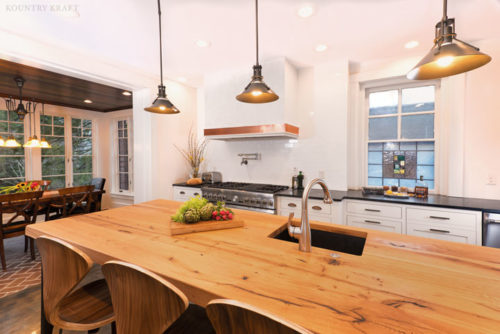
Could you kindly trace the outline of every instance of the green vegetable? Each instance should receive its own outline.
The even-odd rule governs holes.
[[[199,212],[200,209],[208,203],[208,200],[200,196],[196,196],[187,201],[180,207],[176,213],[176,214],[171,217],[173,221],[177,222],[184,223],[186,222],[185,218],[185,214],[188,210],[193,209],[197,210]]]
[[[205,206],[204,205],[200,211],[200,216],[201,220],[207,221],[211,219],[212,217],[212,213],[215,209],[217,207],[211,203],[207,203]]]
[[[199,210],[195,209],[188,209],[184,215],[184,219],[186,223],[196,223],[200,221],[200,215]]]

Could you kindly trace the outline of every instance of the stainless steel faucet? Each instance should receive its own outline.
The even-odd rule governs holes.
[[[329,204],[333,203],[330,193],[326,184],[324,180],[319,178],[315,178],[306,187],[303,192],[302,200],[301,221],[301,227],[292,226],[289,220],[288,225],[288,231],[290,236],[299,240],[299,250],[305,252],[311,252],[311,229],[308,216],[308,199],[310,192],[312,188],[315,184],[319,184],[322,188],[324,193],[324,203]]]

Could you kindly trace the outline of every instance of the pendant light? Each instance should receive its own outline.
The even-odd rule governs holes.
[[[256,63],[253,67],[253,74],[252,78],[250,82],[245,88],[243,92],[236,97],[236,99],[242,102],[251,103],[263,103],[272,102],[278,100],[279,96],[273,92],[267,84],[263,80],[262,71],[262,67],[259,63],[259,46],[258,23],[258,0],[255,0],[256,41]]]
[[[0,147],[5,147],[5,142],[4,138],[0,135]]]
[[[5,143],[4,147],[11,148],[20,147],[21,145],[21,144],[17,142],[13,135],[10,135]]]
[[[166,95],[165,87],[163,83],[163,78],[162,55],[161,20],[161,15],[160,0],[158,0],[159,31],[160,51],[160,69],[161,83],[158,87],[158,93],[157,97],[153,102],[153,104],[149,107],[145,108],[146,111],[154,113],[163,114],[176,114],[180,112],[169,100]]]
[[[36,108],[36,103],[28,102],[29,126],[29,131],[30,135],[27,142],[22,146],[25,148],[40,148],[40,142],[37,137],[36,134],[36,120],[35,116]],[[33,131],[34,135],[32,137],[32,134],[31,130],[33,126]],[[33,106],[33,110],[31,112],[31,106]],[[34,119],[33,124],[32,123],[32,119]]]
[[[443,16],[441,21],[436,24],[434,46],[429,52],[407,75],[407,79],[418,80],[424,80],[441,78],[469,71],[475,69],[484,65],[491,61],[491,57],[485,54],[480,52],[478,48],[456,38],[455,27],[455,19],[447,17],[447,0],[443,0]]]

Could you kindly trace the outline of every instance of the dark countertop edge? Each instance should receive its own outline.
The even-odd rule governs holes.
[[[390,198],[379,195],[363,195],[361,190],[355,190],[341,191],[329,190],[333,200],[339,202],[343,200],[361,200],[404,205],[424,206],[477,211],[485,211],[497,213],[500,213],[500,200],[496,200],[475,198],[455,197],[440,195],[431,195],[426,199],[418,199],[414,198],[406,199],[398,199]],[[302,198],[302,191],[289,189],[277,193],[276,196],[299,198]],[[309,198],[322,200],[323,198],[322,191],[318,189],[313,189]]]
[[[171,185],[174,186],[187,187],[192,188],[200,188],[205,184],[189,185],[184,182],[181,183],[175,183]]]

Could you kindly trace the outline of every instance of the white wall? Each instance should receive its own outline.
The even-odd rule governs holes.
[[[316,177],[322,172],[330,188],[339,189],[346,189],[347,162],[347,123],[348,65],[347,60],[340,60],[298,71],[297,93],[297,115],[300,134],[298,140],[276,139],[259,139],[231,141],[210,141],[204,170],[217,170],[222,172],[225,181],[256,182],[290,185],[294,167],[306,174],[306,181]],[[251,112],[256,122],[260,120],[261,105],[245,105],[246,111],[235,109],[233,113],[242,113],[242,117],[247,117]],[[258,161],[251,161],[245,166],[240,166],[241,158],[237,158],[238,153],[261,153],[262,159]]]
[[[439,193],[446,195],[496,199],[500,199],[500,133],[498,125],[500,121],[500,103],[498,99],[500,92],[498,81],[500,74],[500,39],[495,39],[474,43],[493,58],[492,62],[481,68],[463,74],[441,79],[440,95],[436,97],[439,107],[437,117],[437,156],[436,175]],[[390,82],[395,79],[399,81],[418,62],[419,58],[406,58],[367,63],[361,64],[359,72],[350,76],[350,93],[349,102],[351,114],[349,121],[349,187],[357,188],[364,185],[366,176],[363,171],[366,161],[365,153],[366,139],[365,105],[363,103],[363,85],[371,85]],[[492,177],[494,185],[486,185]]]

